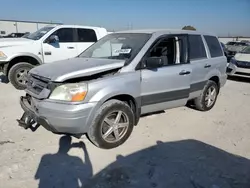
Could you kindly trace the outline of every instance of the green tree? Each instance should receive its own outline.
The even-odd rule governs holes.
[[[191,30],[196,31],[196,28],[192,26],[188,25],[189,26],[185,26],[181,29],[184,30]]]

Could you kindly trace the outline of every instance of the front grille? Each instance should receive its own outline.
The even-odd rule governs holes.
[[[242,61],[237,61],[236,63],[237,67],[242,68],[250,68],[250,62]]]
[[[27,90],[31,91],[29,92],[36,94],[34,95],[39,95],[42,91],[44,88],[48,88],[48,85],[50,80],[46,78],[43,78],[43,77],[31,74],[29,74],[27,84]]]

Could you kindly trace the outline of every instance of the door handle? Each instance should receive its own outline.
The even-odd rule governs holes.
[[[70,47],[66,47],[69,49],[74,49],[74,47],[68,46]]]
[[[187,75],[191,73],[190,71],[183,70],[178,74],[181,75]]]
[[[210,68],[212,66],[208,64],[207,64],[203,67],[206,68]]]

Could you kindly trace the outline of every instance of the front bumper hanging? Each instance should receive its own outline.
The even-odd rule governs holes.
[[[33,117],[32,119],[32,117],[28,112],[24,112],[24,113],[20,119],[21,120],[17,120],[19,125],[20,126],[24,128],[25,129],[32,129],[30,130],[34,132],[40,127],[40,123],[39,125]]]
[[[25,129],[31,129],[33,132],[37,130],[41,124],[46,130],[56,133],[57,131],[53,128],[45,117],[43,117],[36,113],[36,107],[33,105],[31,105],[32,102],[30,96],[22,96],[20,99],[20,104],[24,112],[21,118],[17,120],[18,124]]]

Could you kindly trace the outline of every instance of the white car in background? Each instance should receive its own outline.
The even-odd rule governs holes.
[[[108,34],[107,30],[105,28],[97,27],[82,26],[72,25],[63,25],[51,26],[51,25],[40,29],[34,33],[32,33],[23,38],[0,38],[0,72],[3,72],[16,89],[26,89],[27,75],[28,71],[35,66],[45,63],[49,63],[76,57],[90,46],[101,38]]]
[[[238,53],[233,57],[228,65],[227,70],[227,74],[230,75],[241,75],[250,76],[250,46],[248,46]]]

